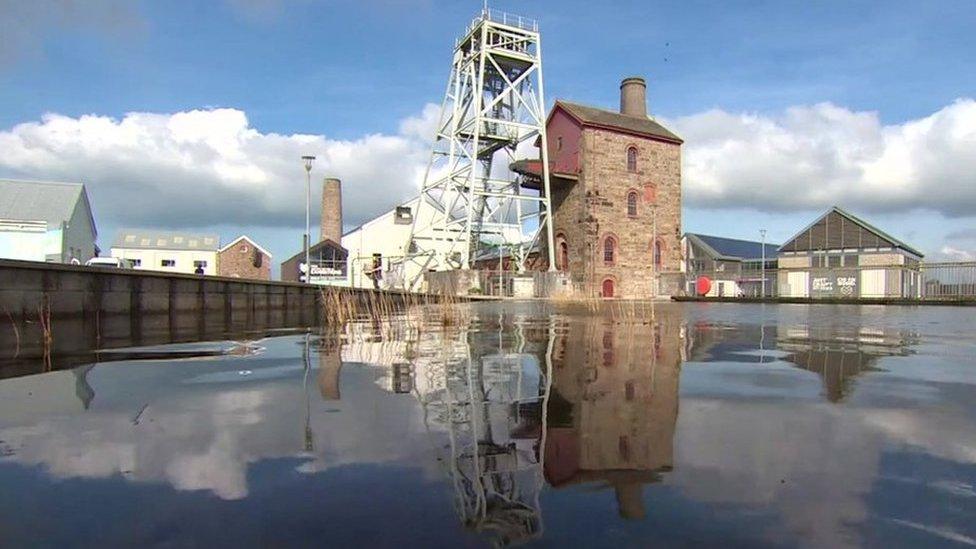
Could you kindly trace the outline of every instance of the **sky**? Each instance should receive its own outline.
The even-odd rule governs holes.
[[[313,191],[326,175],[343,179],[346,228],[351,228],[417,193],[449,71],[454,40],[481,8],[481,0],[232,0],[155,2],[132,0],[0,0],[0,177],[85,182],[104,251],[121,227],[217,232],[224,243],[246,233],[283,261],[300,250],[304,225],[304,172],[300,156],[314,154]],[[620,79],[629,75],[646,77],[650,113],[683,138],[683,227],[686,231],[757,240],[762,228],[771,242],[782,243],[832,205],[847,209],[923,251],[930,260],[976,260],[976,6],[976,1],[626,2],[492,0],[490,7],[538,19],[542,36],[546,102],[562,99],[617,109]],[[317,208],[313,208],[313,239],[317,234]]]

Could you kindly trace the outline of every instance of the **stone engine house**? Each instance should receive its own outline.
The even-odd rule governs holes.
[[[557,100],[547,120],[547,132],[556,265],[559,270],[568,272],[576,293],[589,296],[643,298],[676,293],[680,284],[681,252],[681,139],[647,115],[645,82],[643,78],[626,78],[620,85],[620,113]],[[542,161],[516,163],[515,170],[538,177]]]

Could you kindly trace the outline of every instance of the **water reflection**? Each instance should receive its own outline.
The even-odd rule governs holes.
[[[908,324],[869,322],[863,318],[837,324],[796,314],[790,309],[754,308],[751,322],[685,306],[654,307],[630,318],[612,311],[577,311],[538,304],[475,306],[461,324],[446,325],[417,311],[393,322],[348,324],[340,331],[176,349],[184,358],[132,359],[0,381],[0,481],[28,486],[29,494],[16,505],[0,496],[0,526],[22,544],[35,539],[20,518],[87,497],[80,493],[115,486],[113,496],[92,507],[90,520],[98,524],[149,485],[204,501],[190,517],[185,502],[150,511],[140,519],[172,528],[168,544],[187,545],[213,533],[204,524],[229,521],[244,534],[290,525],[306,535],[327,524],[336,544],[346,530],[358,544],[516,544],[644,545],[652,538],[665,545],[733,541],[732,545],[816,545],[905,544],[976,540],[971,519],[976,513],[972,479],[976,471],[976,405],[970,397],[976,378],[966,348],[922,352],[925,336]],[[311,510],[291,509],[288,521],[252,510],[309,500],[334,512],[320,525]],[[141,526],[113,524],[114,543],[156,543]],[[87,485],[62,485],[57,500],[28,495],[69,479],[86,479]],[[891,505],[923,485],[925,506]],[[412,526],[395,532],[370,530],[396,516]],[[71,522],[49,524],[51,541],[70,533]],[[291,546],[304,537],[264,539]],[[949,513],[927,512],[922,507],[956,509]]]
[[[645,514],[642,492],[645,484],[659,482],[661,473],[673,468],[673,441],[678,411],[678,392],[683,330],[663,316],[645,322],[620,324],[604,319],[593,322],[569,322],[554,334],[553,379],[548,411],[546,450],[544,466],[547,481],[556,488],[579,483],[591,483],[614,490],[620,516],[629,519],[643,518]]]

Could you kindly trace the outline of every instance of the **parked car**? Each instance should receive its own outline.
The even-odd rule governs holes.
[[[111,268],[126,269],[131,268],[128,261],[124,259],[112,257],[94,257],[85,262],[85,266],[96,267]]]

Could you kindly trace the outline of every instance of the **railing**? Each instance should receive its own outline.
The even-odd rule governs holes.
[[[958,263],[932,263],[920,265],[922,297],[930,299],[953,299],[976,298],[976,262],[962,262]]]
[[[709,297],[741,297],[745,298],[766,297],[851,298],[890,298],[932,300],[976,299],[976,262],[936,263],[912,265],[873,265],[766,269],[765,274],[765,295],[762,289],[763,272],[756,270],[692,271],[686,274],[686,294],[696,295],[696,280],[703,276],[710,279]]]
[[[486,20],[521,29],[534,32],[538,32],[538,23],[536,20],[508,13],[498,10],[488,8],[482,11],[478,17],[474,18],[469,28],[469,30],[478,25],[481,21]]]

